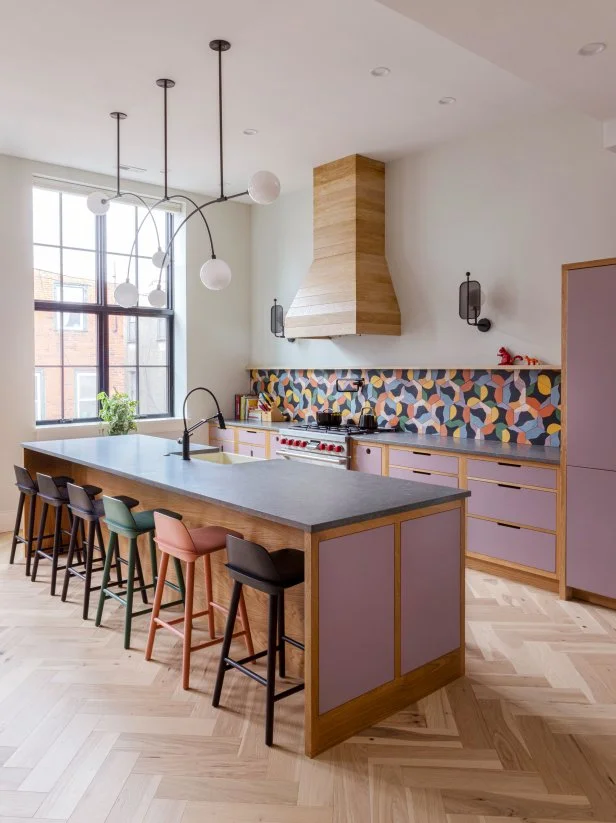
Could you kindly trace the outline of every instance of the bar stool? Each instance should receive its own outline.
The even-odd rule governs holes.
[[[67,489],[69,500],[69,509],[73,516],[73,520],[61,597],[62,601],[66,601],[71,577],[77,577],[84,582],[83,619],[87,621],[89,614],[90,593],[100,590],[100,586],[92,586],[92,574],[103,570],[106,557],[99,519],[104,516],[104,505],[102,500],[93,500],[83,487],[68,482]],[[88,523],[88,538],[82,540],[85,557],[78,563],[73,562],[77,547],[79,530],[84,530],[84,523]],[[126,562],[120,555],[116,544],[115,565],[119,587],[123,585],[121,563]],[[114,498],[120,500],[131,510],[140,504],[136,499],[119,494]],[[145,582],[138,553],[136,559],[136,572],[144,595]],[[103,566],[94,568],[94,552],[99,551]]]
[[[34,537],[34,530],[38,489],[37,484],[26,468],[15,465],[14,469],[16,478],[16,485],[20,492],[11,548],[9,564],[14,564],[17,544],[22,544],[26,545],[26,566],[25,571],[26,577],[31,575],[31,562]],[[21,537],[20,532],[22,519],[26,498],[30,499],[26,537]],[[53,480],[57,486],[64,486],[73,479],[63,476],[53,476]],[[54,535],[44,535],[44,539],[49,539]],[[27,525],[24,524],[24,532]]]
[[[279,654],[279,677],[286,677],[285,647],[287,643],[303,651],[305,645],[285,635],[284,608],[284,594],[285,590],[304,582],[304,556],[302,551],[290,548],[269,552],[263,546],[230,535],[227,539],[228,562],[227,567],[234,584],[212,704],[218,708],[226,670],[234,668],[266,687],[266,713],[265,742],[268,747],[273,744],[274,703],[304,689],[304,682],[275,694],[276,654]],[[243,585],[262,591],[269,596],[268,637],[268,649],[238,660],[230,659],[229,654],[233,628]],[[267,655],[267,675],[266,679],[244,665]]]
[[[214,552],[225,550],[227,536],[231,535],[241,538],[240,534],[220,527],[208,526],[188,530],[185,524],[157,510],[154,515],[156,529],[156,542],[161,552],[160,567],[145,656],[146,661],[151,659],[156,632],[162,626],[180,636],[183,641],[182,686],[186,691],[189,686],[191,652],[224,642],[222,636],[216,637],[214,608],[228,615],[230,610],[213,600],[211,556]],[[169,557],[186,562],[186,595],[184,616],[166,622],[159,617]],[[204,560],[205,584],[207,609],[193,614],[195,570],[196,561],[202,556]],[[244,599],[242,594],[238,603],[242,630],[234,633],[231,627],[231,637],[244,636],[249,655],[255,653]],[[196,645],[191,646],[193,619],[207,615],[210,640]],[[174,627],[179,623],[184,623],[183,631]]]
[[[36,580],[40,558],[50,560],[52,564],[50,590],[51,596],[55,595],[57,572],[66,568],[58,565],[59,557],[69,545],[62,542],[62,534],[70,535],[70,531],[62,528],[62,519],[64,511],[68,503],[68,495],[66,484],[58,486],[52,477],[41,473],[37,473],[38,496],[43,503],[40,520],[39,531],[32,570],[32,581]],[[44,532],[48,511],[50,507],[54,509],[54,525],[53,542],[51,553],[43,548],[42,543],[46,537]],[[87,484],[84,488],[89,496],[93,498],[103,490],[99,487]],[[68,509],[69,521],[72,527],[73,520],[72,513]]]
[[[148,603],[146,590],[156,588],[158,578],[154,537],[154,510],[133,513],[121,499],[104,496],[103,501],[105,517],[104,521],[109,531],[109,536],[95,625],[100,626],[102,619],[105,601],[111,597],[125,606],[124,649],[130,648],[132,618],[152,612],[152,607],[133,612],[133,598],[135,591],[140,592],[145,603]],[[110,582],[112,560],[114,552],[118,550],[119,536],[127,538],[129,542],[127,561],[127,571],[126,590],[114,591],[113,587],[119,584]],[[138,554],[138,537],[148,534],[152,578],[153,582],[148,584],[139,581],[139,586],[135,588],[135,572]],[[174,559],[178,585],[166,580],[165,585],[180,593],[181,599],[163,605],[163,608],[168,608],[185,602],[185,589],[182,569],[179,559]],[[182,515],[162,509],[158,509],[171,517],[180,520]]]

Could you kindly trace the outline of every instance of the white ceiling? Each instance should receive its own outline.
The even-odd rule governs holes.
[[[616,117],[616,2],[612,0],[378,0],[385,5],[397,10],[423,25],[535,85],[559,96],[581,110],[601,120]],[[597,57],[583,58],[577,54],[580,47],[589,42],[606,42],[609,48]]]
[[[222,36],[233,43],[224,58],[227,194],[244,189],[251,172],[266,167],[280,175],[284,191],[311,183],[311,167],[357,151],[384,160],[439,141],[443,141],[511,119],[534,115],[553,102],[551,97],[501,68],[373,0],[312,0],[304,4],[285,0],[31,0],[0,0],[4,34],[0,57],[0,152],[110,174],[115,164],[114,126],[108,112],[118,108],[129,115],[123,126],[123,162],[148,169],[132,178],[158,183],[162,182],[162,91],[154,85],[157,77],[168,76],[178,83],[170,95],[170,184],[194,191],[215,191],[217,178],[216,55],[207,47],[210,39]],[[406,3],[426,15],[429,7],[438,7],[446,19],[464,19],[454,11],[462,6],[478,10],[485,5],[534,7],[544,0],[428,0]],[[379,80],[370,75],[371,67],[389,65],[392,74]],[[573,9],[577,0],[552,0],[545,6]],[[445,94],[459,98],[456,106],[437,105]],[[575,43],[604,35],[595,30],[575,37]],[[241,133],[247,127],[259,129],[259,135],[248,138]],[[602,6],[597,0],[578,0],[579,6]],[[528,49],[519,41],[519,52],[527,56]]]

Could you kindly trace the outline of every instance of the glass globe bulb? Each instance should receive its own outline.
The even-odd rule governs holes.
[[[232,276],[231,269],[225,261],[219,258],[212,258],[205,263],[201,268],[200,273],[200,278],[204,286],[211,290],[221,290],[226,288],[230,283]]]
[[[110,204],[108,196],[100,192],[93,192],[88,196],[86,201],[88,209],[95,215],[105,215],[109,209]]]
[[[251,177],[248,187],[248,193],[252,200],[258,204],[263,205],[268,205],[272,203],[279,197],[280,191],[280,181],[272,172],[266,171],[258,171]]]
[[[156,268],[160,269],[164,267],[167,262],[167,258],[165,252],[161,248],[157,248],[159,249],[152,255],[152,263]]]
[[[126,308],[132,308],[138,304],[138,289],[134,284],[127,281],[117,286],[114,292],[114,297],[119,306]]]
[[[148,300],[151,306],[157,308],[162,308],[166,307],[167,303],[167,296],[165,292],[161,288],[157,287],[151,291],[148,296]]]

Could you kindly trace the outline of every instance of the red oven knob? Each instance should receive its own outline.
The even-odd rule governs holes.
[[[302,440],[301,445],[304,448],[308,446],[307,441],[303,441]]]
[[[287,438],[285,437],[280,440],[281,444],[286,445],[288,442]]]
[[[301,441],[299,440],[295,440],[293,445],[297,447],[301,445]]]
[[[326,445],[323,443],[319,443],[318,449],[320,450],[324,450],[326,449]]]
[[[328,449],[330,451],[334,451],[336,447],[335,446],[334,444],[329,444]]]
[[[336,452],[340,453],[341,452],[343,451],[343,446],[339,445],[337,446],[336,447]]]

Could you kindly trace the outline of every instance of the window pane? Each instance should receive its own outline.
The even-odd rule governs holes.
[[[60,285],[60,249],[36,245],[33,248],[34,278],[34,297],[38,300],[50,300],[55,299],[54,294],[54,288]]]
[[[60,326],[58,322],[57,313],[53,312],[42,312],[36,311],[35,316],[35,367],[51,365],[56,366],[61,366],[61,339]]]
[[[35,372],[35,414],[37,414],[37,420],[57,420],[62,419],[61,396],[62,396],[61,385],[61,378],[62,370],[58,367],[46,367],[42,368],[37,368]]]
[[[64,249],[63,254],[63,294],[62,299],[66,302],[96,302],[96,256],[94,252],[78,251]]]
[[[111,366],[130,366],[136,364],[137,317],[125,316],[111,315],[108,320],[109,358],[109,362]]]
[[[88,210],[86,202],[86,196],[62,193],[62,245],[85,249],[95,250],[96,246],[95,227],[95,215]]]
[[[60,193],[44,189],[33,188],[33,238],[35,243],[42,243],[56,245],[60,245]]]
[[[139,320],[139,366],[166,366],[167,362],[167,322],[165,318],[147,317],[141,317]]]
[[[66,368],[64,371],[65,405],[67,417],[70,412],[75,419],[96,418],[98,415],[96,394],[97,396],[98,378],[96,368]]]
[[[155,367],[151,368],[145,368],[139,367],[139,405],[138,410],[140,415],[167,414],[168,410],[167,385],[167,369]]]
[[[128,272],[130,281],[136,284],[137,272],[137,261],[135,257],[129,258],[129,255],[107,254],[106,259],[107,304],[112,306],[117,304],[114,295],[115,290],[118,285],[126,281]],[[130,259],[130,272],[129,269],[129,261]]]
[[[131,399],[137,399],[136,372],[136,368],[128,368],[115,367],[109,369],[109,378],[110,392],[112,393],[117,390],[118,392],[128,394]]]
[[[166,247],[166,231],[165,220],[166,212],[159,210],[153,210],[147,218],[147,209],[140,207],[138,210],[138,218],[139,224],[144,221],[138,236],[138,255],[150,258],[157,251],[159,247],[164,251]]]
[[[138,264],[139,305],[142,306],[150,307],[148,296],[151,291],[158,287],[158,282],[160,274],[160,269],[154,266],[150,258],[139,257]],[[167,269],[165,268],[162,273],[161,284],[161,288],[166,291],[167,289]]]
[[[136,206],[115,201],[110,204],[110,208],[106,215],[106,247],[109,252],[116,253],[130,254],[132,246],[136,233]]]
[[[95,315],[75,312],[56,312],[58,325],[62,321],[64,332],[64,366],[96,366],[97,360],[97,319]]]

